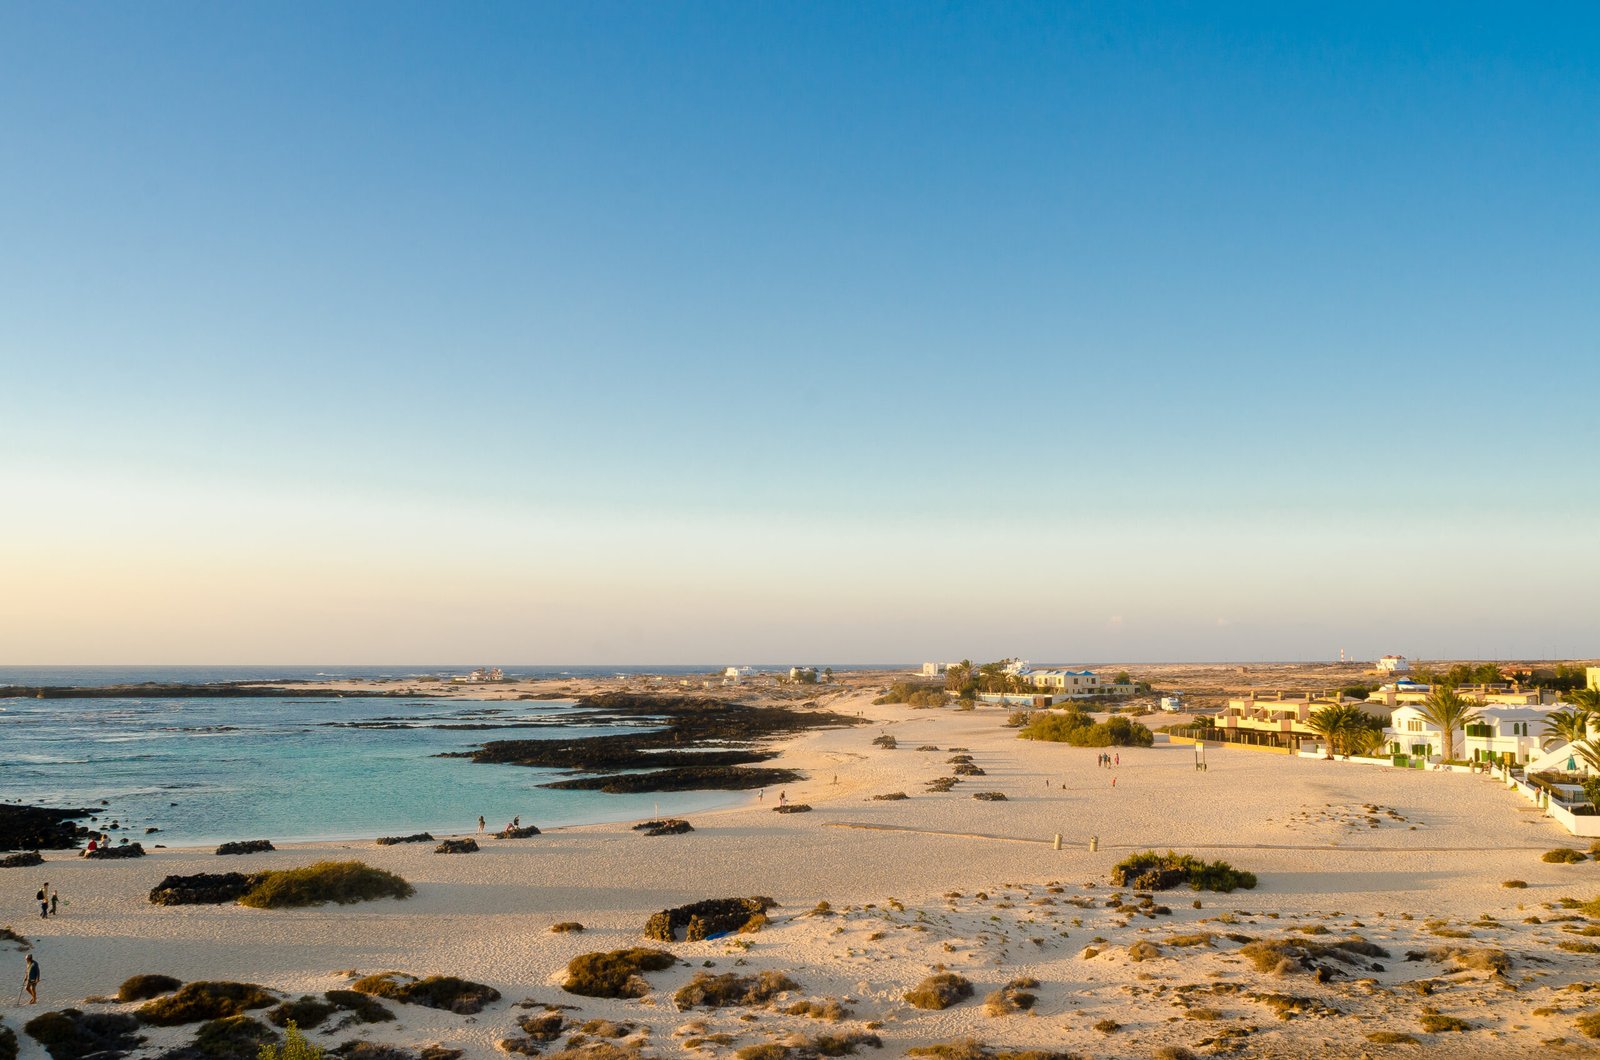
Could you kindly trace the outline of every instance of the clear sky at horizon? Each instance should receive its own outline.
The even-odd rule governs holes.
[[[1600,9],[1592,5],[932,4],[0,4],[0,663],[338,662],[362,659],[629,662],[1027,657],[1062,661],[1310,658],[1399,652],[1418,657],[1600,657]]]

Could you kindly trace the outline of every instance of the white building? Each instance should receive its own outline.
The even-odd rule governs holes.
[[[1180,696],[1175,695],[1161,697],[1160,702],[1160,710],[1167,712],[1178,712],[1183,710],[1183,704]]]
[[[1061,696],[1131,695],[1134,691],[1133,684],[1119,684],[1101,677],[1090,670],[1077,670],[1050,668],[1035,669],[1024,667],[1018,671],[1018,675],[1036,688],[1050,690]]]
[[[1600,666],[1592,666],[1586,668],[1586,685],[1588,689],[1600,690]]]
[[[1377,661],[1377,669],[1382,672],[1393,673],[1404,673],[1409,672],[1411,668],[1407,659],[1401,655],[1386,655]]]
[[[947,670],[947,664],[934,662],[926,662],[922,664],[921,672],[923,677],[937,677],[943,675]]]
[[[1542,742],[1545,723],[1554,707],[1536,704],[1495,704],[1476,708],[1477,720],[1453,734],[1455,758],[1478,762],[1510,760],[1513,764],[1526,765],[1544,756]],[[1444,753],[1442,730],[1424,717],[1418,704],[1405,704],[1396,707],[1391,714],[1391,724],[1386,733],[1391,753],[1427,758],[1440,758]]]

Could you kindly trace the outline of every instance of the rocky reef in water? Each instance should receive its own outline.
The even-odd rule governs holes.
[[[89,817],[99,811],[79,808],[52,808],[0,803],[0,851],[16,851],[78,848],[91,831],[75,821]]]
[[[0,686],[0,698],[79,699],[126,698],[398,698],[414,699],[431,697],[394,689],[387,690],[369,689],[360,690],[299,686],[291,682],[270,685],[257,682],[222,682],[211,684],[171,684],[146,682],[137,684],[110,686]]]
[[[842,727],[862,723],[860,718],[824,711],[775,707],[758,707],[712,698],[609,693],[580,699],[578,706],[617,717],[660,722],[661,728],[610,735],[543,740],[503,740],[489,742],[474,750],[446,756],[471,758],[474,762],[544,767],[602,775],[552,782],[545,787],[622,793],[695,790],[741,790],[795,782],[804,778],[791,770],[746,768],[778,753],[760,746],[766,741],[817,729]]]

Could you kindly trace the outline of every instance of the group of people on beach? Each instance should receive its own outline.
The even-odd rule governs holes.
[[[1120,752],[1114,753],[1104,753],[1098,754],[1098,766],[1102,768],[1112,768],[1120,766]]]

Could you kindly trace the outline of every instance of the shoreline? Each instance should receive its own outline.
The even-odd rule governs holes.
[[[1558,1037],[1574,1055],[1589,1041],[1574,1021],[1597,1004],[1566,987],[1593,979],[1593,955],[1561,947],[1588,940],[1570,929],[1593,923],[1560,901],[1594,897],[1592,867],[1546,864],[1537,853],[1566,839],[1502,788],[1476,775],[1351,768],[1341,763],[1223,750],[1197,775],[1185,747],[1122,748],[1119,769],[1097,767],[1097,750],[1018,740],[999,710],[924,710],[860,703],[870,723],[783,739],[776,763],[810,775],[787,792],[812,813],[772,814],[772,797],[689,816],[694,833],[645,838],[616,823],[571,826],[459,856],[435,855],[427,845],[376,848],[370,840],[286,845],[275,852],[220,859],[203,848],[170,849],[127,862],[50,861],[36,870],[0,870],[0,907],[23,911],[40,880],[49,879],[68,903],[58,920],[14,919],[52,975],[42,1005],[124,1013],[133,1006],[84,1001],[138,972],[257,983],[290,997],[349,986],[347,970],[457,976],[492,985],[504,998],[473,1019],[397,1003],[397,1022],[309,1036],[324,1049],[355,1036],[412,1050],[435,1041],[477,1060],[499,1057],[527,1014],[561,1003],[568,1039],[589,1019],[630,1027],[618,1041],[640,1057],[732,1056],[734,1049],[838,1033],[877,1034],[884,1047],[857,1055],[898,1057],[914,1046],[973,1038],[1000,1047],[1144,1059],[1167,1047],[1243,1057],[1388,1055],[1369,1033],[1413,1036],[1403,1055],[1549,1056]],[[399,874],[418,888],[414,898],[277,911],[225,906],[153,907],[144,895],[162,874],[274,869],[350,857]],[[682,963],[649,976],[643,1000],[585,998],[561,990],[566,963],[581,954],[650,944],[641,929],[652,912],[704,899],[768,894],[779,903],[760,932],[666,946]],[[1163,891],[1145,913],[1108,876],[1130,849],[1168,848],[1219,857],[1260,876],[1257,888],[1228,894]],[[712,974],[782,972],[798,985],[771,1006],[679,1009],[672,996],[702,969]],[[1388,954],[1318,977],[1310,970],[1258,971],[1237,939],[1322,946],[1356,934]],[[939,967],[971,980],[976,997],[939,1012],[915,1009],[902,995]],[[1018,977],[1038,980],[1029,1011],[989,1016],[982,999]],[[964,752],[985,771],[938,795],[925,787]],[[796,1002],[831,1000],[850,1013],[836,1022],[784,1011]],[[1447,953],[1502,952],[1506,970],[1473,969]],[[1423,1031],[1424,1008],[1463,1021],[1467,1031]],[[194,1028],[150,1031],[153,1048],[183,1043]],[[45,1060],[38,1045],[22,1035],[22,1060]],[[1272,998],[1297,998],[1298,1011],[1280,1017]],[[682,1043],[726,1035],[727,1048]],[[1007,801],[973,800],[976,791],[1002,791]],[[893,750],[873,744],[881,732],[898,738]],[[583,932],[551,932],[561,922],[582,923]],[[1052,849],[1055,832],[1081,842]]]

